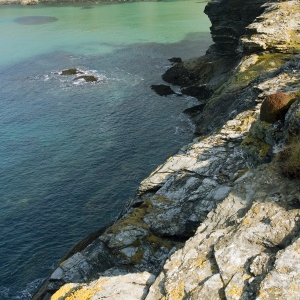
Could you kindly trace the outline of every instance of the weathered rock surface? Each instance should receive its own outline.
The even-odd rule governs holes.
[[[291,1],[273,1],[264,5],[265,10],[263,14],[258,17],[254,22],[247,27],[245,35],[241,38],[239,51],[247,52],[251,52],[259,50],[268,50],[289,53],[300,53],[300,34],[299,27],[300,11],[299,0],[293,0]]]
[[[164,296],[169,299],[298,299],[300,295],[298,287],[299,264],[294,261],[299,255],[297,249],[293,255],[293,250],[299,242],[300,232],[299,206],[293,207],[293,199],[299,198],[300,186],[295,187],[296,182],[281,176],[275,165],[264,165],[255,170],[247,173],[238,179],[229,194],[216,209],[211,211],[206,219],[198,229],[194,237],[188,240],[183,248],[174,253],[164,266],[162,273],[158,276],[146,299],[160,299]],[[275,294],[282,297],[274,298]],[[158,292],[157,285],[161,286]]]
[[[239,0],[214,0],[209,3],[206,10],[212,20],[212,29],[215,45],[206,56],[186,62],[177,61],[164,77],[167,81],[191,88],[204,86],[214,93],[209,96],[202,111],[193,115],[199,136],[158,167],[149,177],[142,181],[134,198],[129,201],[114,224],[105,230],[84,249],[70,256],[57,267],[34,299],[144,299],[149,300],[202,299],[242,299],[246,300],[259,299],[300,299],[300,247],[300,181],[283,176],[275,155],[285,147],[290,139],[300,135],[300,56],[282,54],[283,48],[273,47],[275,53],[255,53],[245,56],[244,50],[248,53],[258,48],[248,48],[241,41],[249,33],[246,28],[252,21],[269,18],[294,3],[296,14],[300,3],[293,1],[274,1],[265,6],[266,0],[249,1]],[[260,109],[263,98],[279,92],[295,96],[295,102],[291,105],[284,118],[271,124],[260,120]],[[238,51],[242,54],[239,58],[234,56]]]

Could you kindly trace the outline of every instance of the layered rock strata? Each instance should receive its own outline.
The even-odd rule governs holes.
[[[165,80],[176,80],[183,88],[196,87],[207,97],[198,98],[204,106],[202,111],[193,116],[200,135],[160,166],[141,183],[135,197],[129,201],[114,224],[106,229],[86,247],[68,257],[54,270],[44,285],[32,299],[54,300],[73,299],[145,299],[149,300],[202,299],[300,299],[300,293],[300,218],[300,190],[299,179],[285,177],[276,158],[278,153],[300,135],[300,56],[293,55],[298,51],[297,39],[289,44],[277,35],[275,44],[264,38],[265,31],[259,30],[254,34],[247,30],[258,26],[260,20],[270,25],[274,16],[287,14],[290,7],[295,6],[295,19],[300,3],[293,1],[268,2],[264,1],[222,0],[209,2],[206,10],[212,20],[212,28],[215,44],[206,56],[186,62],[179,61],[166,73]],[[261,103],[267,96],[280,92],[294,99],[286,114],[270,123],[260,120]],[[296,20],[289,14],[291,24],[286,26],[287,34],[298,36]],[[256,44],[261,39],[277,53],[264,52],[269,47],[246,46]],[[239,7],[243,12],[237,15]]]

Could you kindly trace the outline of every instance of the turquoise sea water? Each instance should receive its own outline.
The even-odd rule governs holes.
[[[0,299],[29,299],[34,291],[59,260],[75,242],[114,219],[128,199],[133,196],[138,185],[154,168],[193,137],[193,125],[181,112],[197,102],[192,98],[175,96],[159,97],[150,89],[150,85],[163,83],[159,76],[170,66],[168,58],[180,56],[184,59],[202,55],[211,43],[208,18],[202,13],[206,3],[187,0],[100,5],[82,4],[68,5],[0,6],[0,226]],[[96,75],[100,80],[95,83],[73,82],[74,76],[59,76],[60,70],[75,67],[86,73]]]

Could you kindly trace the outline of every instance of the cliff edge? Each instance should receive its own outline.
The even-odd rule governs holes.
[[[300,22],[300,1],[234,0],[214,0],[208,3],[205,10],[212,22],[211,32],[214,42],[205,56],[184,62],[178,62],[163,75],[164,80],[180,85],[183,93],[196,97],[200,104],[193,110],[188,111],[195,123],[197,136],[190,144],[184,146],[141,183],[135,197],[129,201],[116,221],[77,246],[55,269],[33,299],[53,300],[90,299],[144,299],[148,300],[205,299],[300,299],[300,138]]]

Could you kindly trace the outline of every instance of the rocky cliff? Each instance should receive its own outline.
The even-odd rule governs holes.
[[[178,62],[164,74],[164,80],[180,85],[183,92],[199,99],[199,106],[190,113],[197,126],[197,137],[171,157],[140,184],[136,196],[129,201],[114,224],[102,230],[77,246],[57,267],[33,299],[53,300],[74,299],[165,299],[300,299],[300,139],[300,64],[299,25],[300,1],[232,0],[213,0],[206,6],[206,11],[212,22],[211,32],[215,43],[205,56],[185,62]]]

